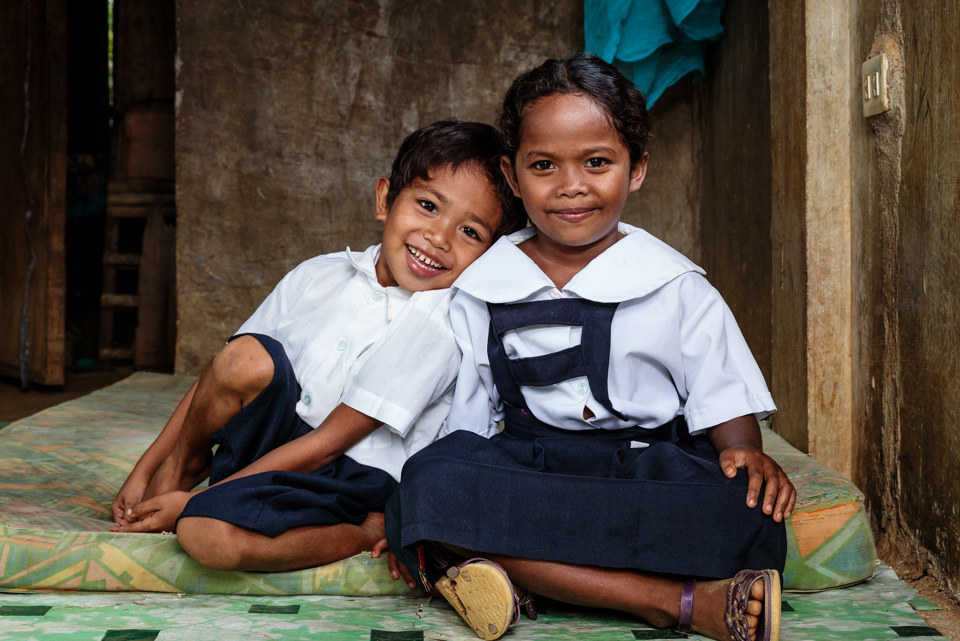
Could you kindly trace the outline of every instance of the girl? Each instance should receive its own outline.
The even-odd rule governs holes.
[[[622,610],[655,625],[727,640],[778,639],[780,611],[780,578],[786,552],[784,520],[792,513],[796,492],[779,465],[763,452],[758,421],[776,409],[760,372],[727,306],[692,262],[643,231],[619,222],[627,197],[644,181],[652,125],[642,94],[612,66],[589,54],[576,54],[564,60],[550,60],[517,78],[505,97],[499,124],[507,143],[501,166],[515,194],[521,198],[533,226],[501,239],[459,278],[450,316],[464,357],[444,437],[408,460],[387,511],[388,542],[406,568],[418,570],[421,585],[429,590],[431,581],[482,638],[495,639],[516,619],[518,606],[511,586],[571,604]],[[486,557],[452,565],[448,553]]]

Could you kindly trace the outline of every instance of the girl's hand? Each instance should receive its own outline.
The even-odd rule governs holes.
[[[735,478],[738,468],[746,468],[749,478],[746,502],[750,509],[758,505],[760,486],[766,484],[761,510],[767,515],[771,515],[777,523],[790,517],[796,501],[796,490],[779,464],[761,450],[748,446],[736,446],[721,451],[719,455],[719,464],[726,477]]]
[[[130,510],[126,524],[119,524],[111,528],[111,532],[173,532],[178,518],[193,493],[181,491],[172,491],[140,503]]]

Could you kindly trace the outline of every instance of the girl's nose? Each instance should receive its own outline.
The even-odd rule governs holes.
[[[562,170],[559,174],[558,195],[570,197],[583,194],[586,190],[586,185],[583,179],[582,172],[577,168],[569,168]]]

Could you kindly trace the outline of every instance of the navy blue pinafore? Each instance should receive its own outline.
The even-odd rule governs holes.
[[[615,416],[627,420],[610,402],[607,384],[611,324],[617,307],[576,298],[506,305],[489,304],[490,323],[488,354],[494,380],[504,404],[504,429],[490,440],[468,431],[453,432],[410,458],[404,467],[400,484],[387,505],[387,537],[391,548],[409,568],[417,568],[416,545],[429,541],[461,547],[477,554],[495,554],[584,565],[713,578],[729,578],[742,569],[783,569],[786,553],[785,525],[746,505],[747,475],[744,470],[730,480],[720,470],[716,451],[705,435],[689,436],[682,415],[659,428],[571,431],[544,424],[527,409],[520,386],[546,387],[576,377],[587,377],[594,398]],[[529,358],[508,358],[501,339],[507,331],[534,325],[581,326],[581,345],[550,354]]]

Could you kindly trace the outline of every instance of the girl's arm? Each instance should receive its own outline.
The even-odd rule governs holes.
[[[736,476],[738,468],[746,468],[749,476],[746,504],[752,508],[758,504],[760,487],[765,483],[766,487],[763,499],[762,510],[765,514],[772,515],[775,521],[781,521],[791,515],[796,499],[796,490],[779,464],[762,451],[762,439],[758,422],[752,414],[731,419],[708,430],[708,436],[718,453],[720,466],[725,476],[732,479]]]
[[[311,472],[326,466],[379,427],[381,422],[341,403],[326,418],[318,428],[269,452],[246,467],[214,485],[266,471],[284,471]],[[204,490],[195,490],[191,492],[169,492],[143,502],[133,508],[132,521],[120,531],[126,532],[148,532],[171,531],[175,528],[176,520],[191,497]]]

